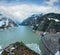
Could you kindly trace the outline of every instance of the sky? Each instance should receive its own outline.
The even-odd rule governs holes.
[[[15,17],[19,20],[21,21],[25,19],[33,14],[38,14],[45,13],[43,14],[48,13],[52,13],[50,12],[56,13],[60,13],[60,0],[0,0],[0,11],[4,11],[8,14],[10,14]]]

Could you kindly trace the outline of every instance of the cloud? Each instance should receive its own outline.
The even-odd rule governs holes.
[[[60,1],[58,0],[50,0],[46,2],[48,5],[53,6],[55,4],[53,3],[58,3]]]
[[[21,20],[21,21],[25,19],[33,14],[37,14],[44,13],[54,12],[59,13],[60,11],[59,9],[55,7],[43,6],[33,5],[24,4],[20,5],[10,6],[0,6],[0,10],[4,10],[8,15],[8,13]]]

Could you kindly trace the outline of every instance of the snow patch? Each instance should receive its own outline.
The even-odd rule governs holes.
[[[60,52],[58,51],[54,54],[56,55],[60,55]]]
[[[1,54],[3,51],[1,45],[0,47],[0,55],[1,55]]]
[[[60,20],[59,19],[49,18],[47,19],[52,20],[56,20],[54,21],[59,22]]]

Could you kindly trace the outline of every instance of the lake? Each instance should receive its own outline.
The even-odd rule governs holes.
[[[22,41],[24,42],[22,43],[28,44],[35,43],[40,44],[40,41],[41,37],[35,33],[33,31],[32,33],[32,28],[28,26],[20,26],[18,27],[13,27],[8,29],[2,30],[0,30],[0,46],[4,47],[3,48],[7,46],[12,43],[19,41],[19,42]]]

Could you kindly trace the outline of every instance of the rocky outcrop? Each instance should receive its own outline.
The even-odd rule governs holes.
[[[24,43],[20,42],[16,42],[16,43],[11,44],[7,47],[6,47],[2,53],[2,55],[39,55],[39,54],[35,52],[26,46]]]

